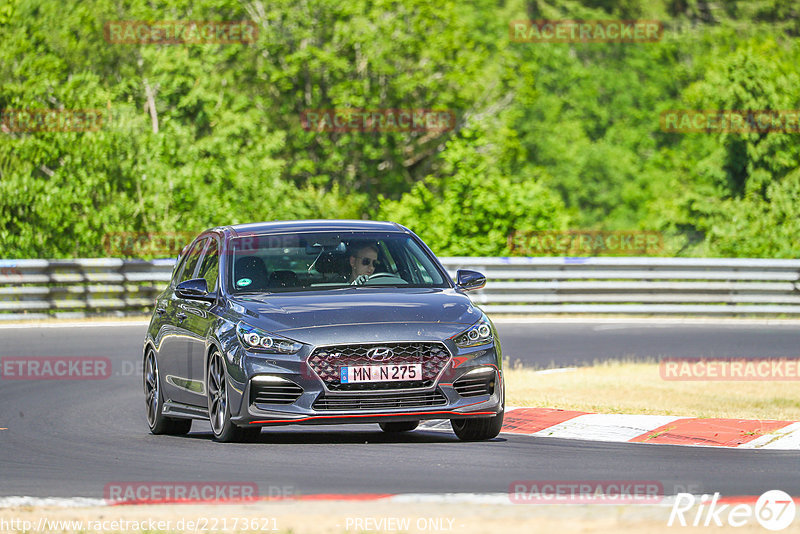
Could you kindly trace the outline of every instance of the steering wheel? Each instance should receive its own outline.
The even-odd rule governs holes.
[[[367,280],[373,280],[383,278],[397,278],[397,275],[387,272],[380,272],[378,273],[374,273],[367,278]]]
[[[399,278],[398,276],[392,273],[386,272],[379,272],[368,276],[366,275],[361,275],[354,280],[350,285],[364,285],[368,281],[374,280],[382,278]]]

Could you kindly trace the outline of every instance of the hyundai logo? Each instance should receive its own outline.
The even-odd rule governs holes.
[[[377,347],[367,351],[367,357],[374,361],[384,361],[389,360],[393,355],[393,350],[387,347]]]

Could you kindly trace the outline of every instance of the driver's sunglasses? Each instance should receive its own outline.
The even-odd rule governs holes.
[[[369,265],[377,266],[378,262],[377,258],[374,260],[369,258],[363,257],[361,259],[361,264],[364,266],[371,266]]]

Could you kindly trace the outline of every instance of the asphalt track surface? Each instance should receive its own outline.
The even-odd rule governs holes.
[[[105,356],[112,360],[113,376],[103,381],[34,381],[0,380],[0,456],[0,496],[102,497],[106,484],[137,481],[256,482],[262,495],[384,493],[504,493],[517,480],[621,480],[658,481],[667,495],[683,491],[729,495],[757,495],[774,488],[800,496],[800,477],[796,476],[800,452],[720,449],[565,440],[505,434],[490,442],[462,443],[449,433],[421,430],[399,437],[384,435],[376,425],[274,427],[263,431],[257,444],[220,444],[212,441],[208,423],[195,422],[191,433],[184,437],[154,436],[147,431],[141,387],[140,360],[144,326],[107,326],[0,328],[0,356]],[[572,364],[622,356],[797,356],[800,337],[798,326],[674,325],[662,328],[638,324],[503,324],[498,325],[506,353],[528,364]]]
[[[497,324],[504,354],[512,363],[519,361],[525,366],[533,366],[541,368],[589,365],[597,361],[626,359],[642,361],[670,358],[800,358],[800,322],[780,324],[768,324],[763,321],[727,321],[711,322],[647,321],[625,322],[620,320],[608,321],[598,320],[584,323],[543,320],[539,322],[513,323],[501,322]]]

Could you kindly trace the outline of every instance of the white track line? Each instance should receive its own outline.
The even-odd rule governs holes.
[[[778,325],[800,326],[800,319],[771,319],[739,318],[689,317],[685,318],[665,317],[652,317],[648,318],[638,317],[611,317],[607,318],[597,317],[504,317],[493,314],[489,314],[493,322],[497,324],[583,324],[613,324],[668,325]]]
[[[574,371],[578,369],[577,367],[566,367],[564,368],[555,368],[536,371],[535,370],[534,374],[542,375],[555,374]]]
[[[42,507],[81,507],[106,506],[108,502],[104,499],[89,498],[81,497],[61,498],[53,497],[41,498],[25,496],[13,496],[11,497],[0,497],[0,509],[4,508],[23,507],[33,506]]]
[[[502,493],[455,493],[433,494],[420,493],[398,494],[374,499],[374,502],[387,502],[399,504],[424,504],[428,503],[443,504],[524,505],[528,503],[514,502],[508,492]],[[0,509],[8,508],[31,507],[79,508],[110,506],[106,500],[82,497],[62,498],[51,497],[43,498],[21,496],[0,497]],[[289,499],[273,501],[263,501],[221,502],[217,505],[255,504],[264,503],[268,505],[272,503],[296,503],[301,505],[322,500],[338,501],[336,497],[329,499],[317,499],[310,501]],[[602,495],[592,494],[592,498],[598,500],[597,504],[617,506],[629,504],[613,502],[620,497],[611,495],[606,498]],[[636,506],[672,506],[675,496],[664,496],[657,502],[642,503]],[[556,506],[586,506],[586,503],[576,503],[560,502],[550,504]],[[164,503],[169,506],[175,506],[175,503]],[[143,505],[125,505],[126,507]],[[204,507],[211,504],[204,502]],[[370,500],[357,502],[373,502]],[[535,506],[542,506],[541,502]],[[347,503],[351,501],[344,499]]]
[[[61,321],[43,322],[18,323],[12,324],[0,324],[0,329],[19,329],[42,328],[77,328],[100,327],[104,328],[118,326],[124,327],[137,326],[141,326],[145,327],[149,325],[149,321],[141,320],[137,320],[121,321],[74,322],[59,322]]]
[[[499,324],[588,324],[611,325],[627,325],[632,324],[654,326],[670,325],[701,326],[707,325],[734,326],[739,325],[800,326],[800,319],[764,319],[714,318],[683,318],[659,317],[647,318],[637,317],[605,318],[593,317],[589,318],[573,317],[514,317],[492,316],[492,322]],[[97,327],[120,326],[145,326],[149,325],[149,320],[107,320],[99,319],[95,321],[87,320],[79,322],[69,322],[57,319],[49,320],[38,319],[25,322],[0,323],[0,329],[45,327],[50,328]]]
[[[800,422],[796,422],[785,427],[764,435],[744,444],[738,446],[737,448],[780,450],[796,450],[800,449]]]

